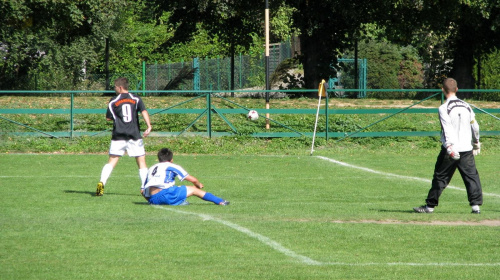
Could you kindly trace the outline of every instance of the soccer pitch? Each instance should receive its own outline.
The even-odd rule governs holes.
[[[139,180],[135,160],[128,157],[121,159],[107,183],[103,197],[94,197],[95,187],[102,167],[107,160],[107,155],[0,154],[1,229],[0,279],[418,279],[497,279],[500,271],[500,185],[498,177],[498,156],[483,152],[476,160],[483,186],[484,202],[480,216],[471,214],[462,180],[457,172],[448,189],[443,192],[440,205],[433,214],[413,213],[412,207],[422,205],[429,189],[435,156],[412,156],[365,153],[361,154],[316,152],[313,156],[258,156],[175,155],[174,160],[203,183],[206,190],[231,201],[231,205],[225,207],[217,206],[194,197],[189,197],[190,206],[149,206],[139,193]],[[156,162],[155,156],[147,156],[148,166]]]

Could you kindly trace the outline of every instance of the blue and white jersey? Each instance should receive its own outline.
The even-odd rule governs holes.
[[[174,186],[177,178],[182,182],[189,174],[180,166],[170,162],[161,162],[156,164],[149,168],[147,178],[145,184],[145,197],[149,197],[149,187],[155,187],[165,189]]]
[[[459,152],[471,151],[473,147],[472,145],[472,141],[477,142],[479,141],[479,127],[475,119],[475,115],[472,109],[468,103],[459,99],[455,96],[448,98],[446,102],[439,107],[439,114],[442,131],[441,140],[444,148],[452,144],[457,150]]]

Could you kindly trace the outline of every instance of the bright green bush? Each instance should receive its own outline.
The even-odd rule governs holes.
[[[367,40],[369,41],[360,41],[358,46],[359,52],[358,57],[367,59],[367,88],[372,89],[416,89],[423,88],[424,79],[422,62],[417,53],[417,50],[411,46],[403,47],[398,46],[385,41]],[[416,92],[402,92],[398,93],[392,92],[369,92],[367,96],[373,98],[390,99],[394,98],[398,99],[415,97]],[[352,59],[353,55],[351,51],[347,56]]]
[[[482,89],[500,89],[500,49],[495,48],[491,53],[482,56],[480,64],[481,68],[480,87]],[[496,101],[500,100],[500,93],[484,93],[480,95],[479,99],[483,100]],[[474,76],[477,77],[478,75],[478,64],[480,62],[476,60],[476,64],[474,68]]]

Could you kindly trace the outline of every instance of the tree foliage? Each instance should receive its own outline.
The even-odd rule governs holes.
[[[273,11],[272,16],[270,20],[270,27],[271,41],[289,41],[293,35],[299,35],[300,31],[294,24],[293,17],[292,19],[293,13],[297,11],[284,3],[282,3],[277,7]]]
[[[72,88],[76,81],[85,75],[86,69],[92,68],[99,60],[98,51],[104,47],[104,38],[113,36],[121,11],[127,7],[127,0],[109,0],[103,1],[97,0],[73,1],[68,2],[35,0],[31,1],[21,1],[15,0],[0,2],[0,26],[0,42],[3,60],[0,69],[0,88],[11,89],[26,85],[26,81],[34,76],[39,84],[43,84],[44,89],[63,88]]]
[[[388,37],[393,41],[416,46],[421,50],[421,55],[430,63],[429,74],[429,84],[434,85],[447,75],[455,77],[462,88],[474,88],[474,78],[473,74],[474,58],[486,53],[491,52],[494,47],[500,45],[500,0],[446,0],[442,1],[428,0],[413,1],[409,0],[394,1],[394,6],[386,16],[378,19],[379,23],[390,28],[386,29]],[[447,63],[450,67],[444,67]]]
[[[253,42],[253,34],[261,32],[261,27],[260,23],[263,16],[263,9],[258,9],[256,3],[252,1],[221,1],[199,0],[186,1],[182,0],[167,1],[157,0],[150,0],[150,6],[154,8],[154,12],[157,16],[166,11],[172,12],[168,22],[176,28],[172,37],[163,44],[167,48],[175,44],[187,42],[191,41],[201,28],[205,30],[209,37],[215,38],[222,48],[219,52],[224,55],[231,55],[240,48],[240,50],[248,50]]]
[[[43,89],[73,89],[90,74],[104,74],[105,68],[104,54],[106,38],[110,41],[109,71],[117,73],[137,73],[143,61],[165,62],[182,58],[232,56],[238,52],[255,54],[263,52],[264,22],[264,1],[160,0],[102,0],[56,1],[36,0],[28,1],[13,0],[0,2],[0,89],[32,88]],[[392,42],[404,47],[399,49],[400,54],[413,56],[413,50],[404,53],[406,46],[413,46],[424,63],[426,76],[423,86],[436,87],[444,76],[451,75],[457,79],[461,88],[473,88],[475,73],[472,69],[480,56],[484,67],[495,67],[495,63],[488,60],[498,60],[498,56],[492,55],[500,44],[500,0],[374,0],[370,1],[352,0],[325,0],[321,1],[291,0],[269,1],[271,14],[271,31],[274,42],[290,38],[294,34],[299,35],[302,55],[298,58],[303,67],[305,88],[316,88],[320,80],[334,75],[337,58],[348,52],[353,52],[357,42],[368,39]],[[415,58],[395,58],[400,64],[392,74],[395,82],[387,83],[407,87],[418,84],[420,77],[412,74],[420,65]],[[486,77],[481,83],[495,85]],[[37,80],[36,86],[27,82]],[[485,76],[492,71],[482,71]]]
[[[422,64],[415,48],[409,46],[401,47],[386,41],[375,40],[362,40],[359,44],[359,56],[368,59],[368,64],[367,87],[370,89],[418,89],[423,87],[423,80]],[[369,93],[371,97],[384,98],[412,98],[406,93],[382,92]],[[353,52],[349,51],[347,54],[348,58],[353,58]],[[349,75],[354,77],[354,72]],[[352,71],[352,67],[348,68]]]
[[[286,4],[293,8],[293,22],[300,31],[301,54],[300,61],[302,62],[304,70],[304,80],[306,88],[316,88],[320,81],[334,75],[336,70],[332,68],[332,65],[337,65],[337,58],[342,56],[345,51],[354,49],[355,42],[359,39],[360,31],[363,25],[372,22],[379,11],[383,11],[386,6],[387,1],[378,0],[368,1],[326,0],[320,1],[283,0]]]
[[[476,60],[476,66],[474,69],[474,76],[479,76],[478,72],[480,68],[480,75],[481,77],[479,87],[486,89],[500,89],[500,48],[495,48],[491,53],[481,56],[480,62]],[[479,69],[478,64],[480,67]]]

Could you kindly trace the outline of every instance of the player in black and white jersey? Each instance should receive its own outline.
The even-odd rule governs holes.
[[[432,213],[438,204],[440,195],[448,185],[458,167],[466,188],[469,203],[472,208],[472,213],[479,214],[483,201],[481,184],[474,157],[480,153],[479,130],[479,125],[475,119],[475,115],[472,109],[468,103],[457,98],[456,93],[458,90],[456,79],[448,78],[444,80],[442,89],[447,101],[439,107],[439,116],[442,129],[442,133],[441,137],[442,147],[437,159],[435,166],[431,189],[429,191],[426,201],[426,205],[413,208],[415,212],[424,213]]]
[[[124,155],[125,150],[130,157],[135,157],[139,170],[139,174],[142,187],[147,177],[147,167],[145,157],[145,150],[144,145],[140,131],[139,119],[138,115],[140,112],[148,128],[143,133],[144,137],[148,136],[152,128],[150,121],[149,115],[143,102],[139,96],[128,92],[129,84],[127,78],[117,78],[114,83],[117,96],[112,98],[109,103],[106,114],[106,119],[113,122],[113,126],[112,137],[110,146],[108,163],[104,165],[101,174],[100,180],[97,185],[96,196],[102,196],[104,192],[104,187],[112,171],[118,162],[119,158]]]

